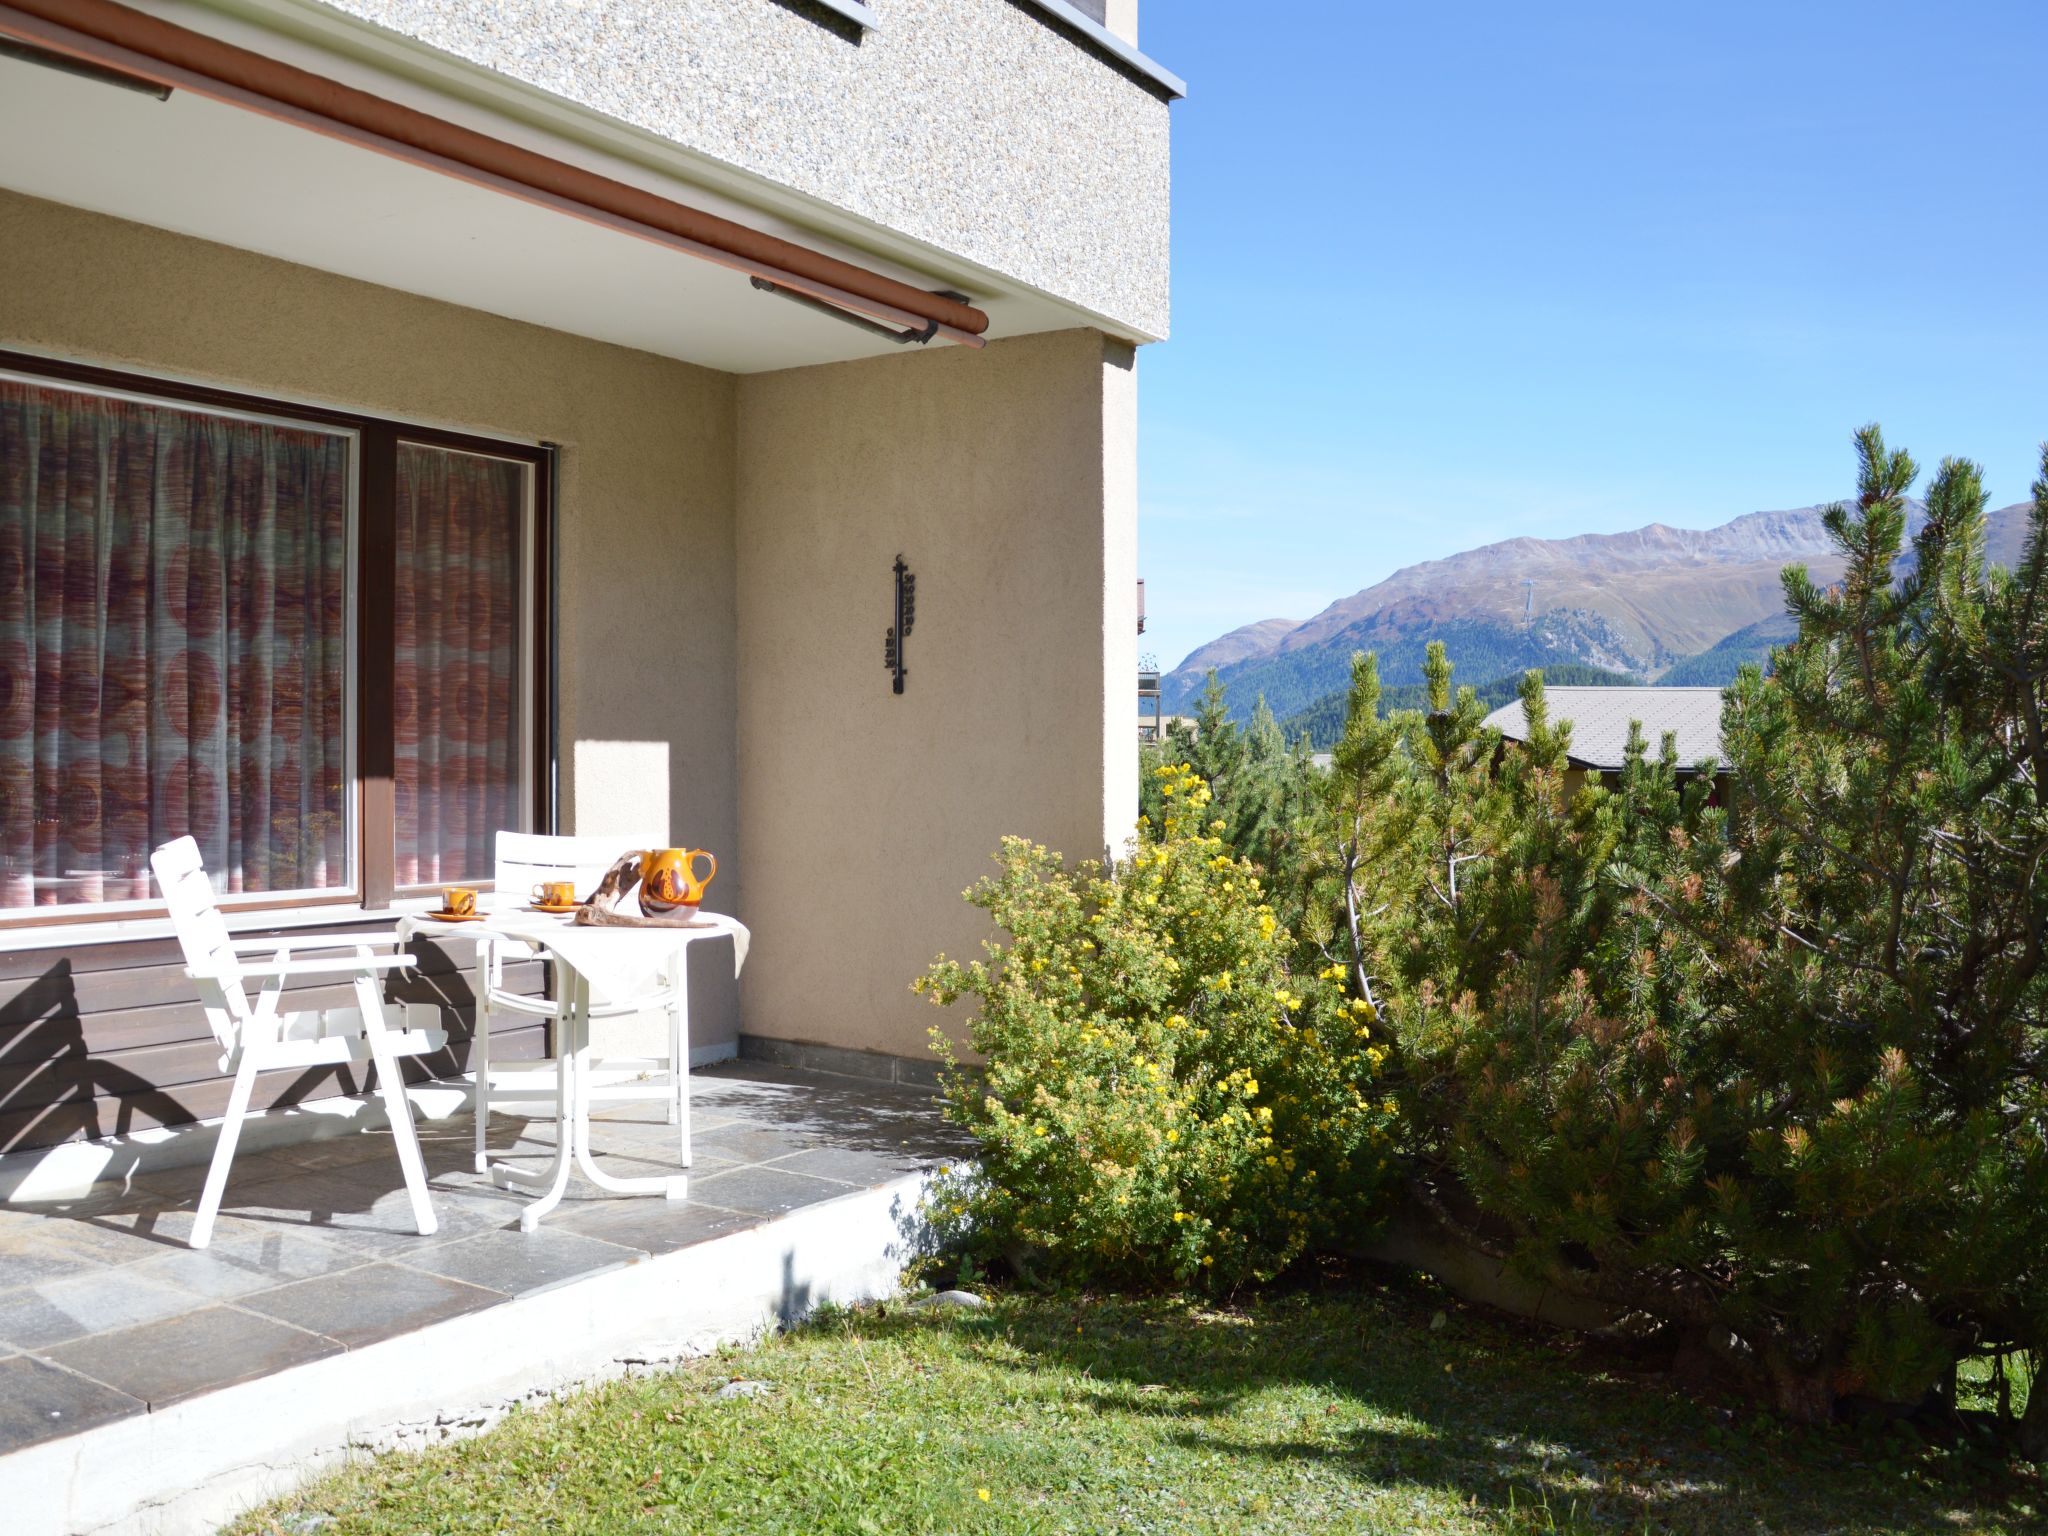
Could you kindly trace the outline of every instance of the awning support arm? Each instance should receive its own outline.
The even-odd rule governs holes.
[[[895,343],[925,345],[940,334],[941,328],[936,320],[927,320],[923,328],[903,330],[877,322],[863,315],[764,277],[753,276],[750,283],[755,290],[786,299],[854,326]],[[935,296],[966,303],[966,296],[939,289]]]

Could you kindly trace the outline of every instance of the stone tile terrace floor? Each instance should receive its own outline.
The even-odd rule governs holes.
[[[499,1188],[472,1169],[472,1122],[466,1114],[420,1127],[440,1230],[425,1238],[414,1231],[391,1136],[378,1130],[238,1156],[210,1247],[196,1252],[185,1245],[205,1166],[148,1171],[75,1200],[0,1206],[0,1454],[416,1329],[735,1231],[911,1173],[960,1150],[927,1092],[750,1063],[728,1063],[692,1072],[694,1162],[686,1201],[607,1196],[579,1178],[534,1234],[516,1227],[526,1196]],[[592,1138],[601,1162],[624,1176],[674,1169],[677,1138],[656,1104],[629,1103],[601,1110]],[[492,1151],[537,1167],[552,1153],[553,1122],[494,1113]]]

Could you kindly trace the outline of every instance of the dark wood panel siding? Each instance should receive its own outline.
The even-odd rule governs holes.
[[[0,1153],[204,1120],[224,1112],[230,1079],[220,1071],[220,1054],[174,940],[0,951]],[[451,1076],[466,1069],[474,1014],[472,945],[466,940],[415,943],[419,964],[412,973],[395,976],[385,991],[390,1001],[434,1004],[451,1036],[447,1050],[406,1065],[409,1080]],[[254,1103],[263,1108],[365,1091],[363,1068],[334,1068],[311,1072],[277,1072],[259,1077]],[[537,1024],[498,1032],[493,1051],[504,1059],[533,1059],[546,1052],[545,1030]],[[323,979],[287,990],[291,1007],[344,1007],[353,1005],[353,988]],[[505,981],[517,990],[538,995],[548,990],[547,968],[536,961],[508,965]],[[325,927],[322,932],[389,931],[389,922]]]

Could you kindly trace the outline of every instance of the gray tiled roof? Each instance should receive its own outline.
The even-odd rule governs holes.
[[[1640,720],[1653,757],[1659,750],[1663,733],[1675,732],[1679,765],[1689,768],[1710,757],[1720,758],[1719,731],[1722,689],[1712,687],[1549,687],[1544,690],[1552,721],[1571,721],[1570,759],[1581,767],[1617,771],[1622,765],[1631,722]],[[1526,735],[1526,724],[1521,703],[1519,699],[1489,714],[1485,723],[1517,741]]]

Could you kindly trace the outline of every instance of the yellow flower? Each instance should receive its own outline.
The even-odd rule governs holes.
[[[1177,1142],[1179,1133],[1174,1129],[1168,1129],[1165,1134],[1165,1139],[1169,1144]]]
[[[1173,1216],[1174,1223],[1183,1223],[1187,1218],[1187,1214],[1183,1211],[1176,1211]]]
[[[977,1488],[977,1495],[980,1500],[985,1502],[990,1501],[992,1496],[990,1490],[985,1487]]]

